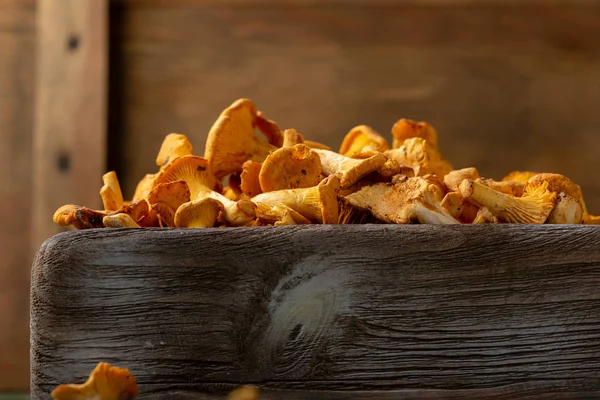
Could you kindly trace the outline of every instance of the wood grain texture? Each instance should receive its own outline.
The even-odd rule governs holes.
[[[600,184],[597,178],[600,116],[596,106],[600,100],[600,2],[565,2],[561,5],[505,2],[497,4],[443,2],[437,3],[310,1],[280,2],[134,1],[115,1],[111,10],[112,29],[111,164],[123,179],[126,195],[131,197],[136,182],[146,174],[155,170],[154,159],[163,137],[170,132],[186,133],[201,154],[207,133],[219,113],[237,97],[250,97],[265,114],[287,128],[292,127],[309,137],[338,148],[344,134],[357,124],[368,124],[389,137],[392,124],[401,117],[430,121],[439,131],[442,151],[456,167],[477,166],[484,175],[497,178],[516,168],[563,173],[582,185],[591,212],[600,213]]]
[[[179,229],[95,230],[62,233],[44,242],[33,266],[31,298],[31,382],[33,399],[43,399],[58,382],[82,381],[100,359],[130,368],[140,384],[141,399],[221,399],[224,392],[242,383],[255,383],[263,389],[266,399],[385,399],[484,398],[513,399],[580,398],[585,395],[600,396],[600,228],[580,226],[381,226],[366,225],[192,230]]]
[[[62,205],[74,203],[97,207],[102,205],[98,192],[103,183],[101,177],[106,167],[106,103],[108,80],[107,76],[108,38],[107,26],[108,4],[106,0],[39,0],[37,18],[37,71],[36,108],[34,134],[34,170],[33,245],[37,248],[43,240],[63,229],[52,222],[53,212]]]
[[[35,30],[35,6],[16,0],[0,0],[0,160],[0,202],[5,206],[0,209],[0,253],[2,257],[0,261],[0,390],[27,390],[29,383],[28,307],[30,267],[34,253],[30,245],[31,202],[31,150],[33,113]]]

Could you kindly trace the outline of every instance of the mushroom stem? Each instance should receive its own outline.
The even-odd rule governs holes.
[[[256,203],[264,203],[270,205],[281,203],[291,208],[310,220],[325,224],[336,224],[338,220],[338,209],[337,194],[340,184],[339,178],[335,176],[331,176],[319,182],[319,185],[308,188],[286,189],[263,193],[251,199]]]
[[[347,188],[351,186],[364,176],[372,172],[376,171],[384,165],[388,158],[381,153],[377,153],[370,157],[365,159],[355,159],[341,155],[331,151],[325,150],[313,149],[312,151],[317,153],[320,159],[323,172],[328,175],[340,175],[340,183],[342,188]]]
[[[492,214],[501,218],[508,222],[517,223],[534,223],[541,224],[545,222],[553,208],[556,195],[557,194],[549,191],[547,182],[542,184],[536,189],[527,195],[519,198],[499,192],[480,183],[466,178],[461,184],[459,190],[461,195],[467,200],[480,207],[487,207]]]

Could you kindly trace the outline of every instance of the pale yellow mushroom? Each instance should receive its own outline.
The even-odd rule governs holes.
[[[312,149],[319,156],[323,173],[327,175],[338,175],[340,178],[341,188],[347,188],[355,184],[358,180],[367,175],[380,169],[387,161],[387,157],[381,153],[377,153],[370,157],[365,159],[353,159],[328,150]]]
[[[161,168],[165,166],[170,162],[176,158],[179,157],[193,154],[193,148],[187,137],[184,134],[170,133],[165,138],[160,147],[156,160],[156,165]]]
[[[104,185],[102,187],[100,191],[100,196],[101,196],[104,208],[107,211],[115,211],[123,205],[124,201],[122,193],[118,179],[116,174],[114,171],[110,171],[102,176],[103,181]]]
[[[479,172],[476,168],[470,167],[451,171],[443,177],[444,183],[448,189],[453,192],[458,192],[460,185],[464,179],[468,179],[475,180],[480,178]]]
[[[416,138],[420,138],[425,140],[436,149],[438,148],[438,134],[434,128],[426,122],[419,122],[404,118],[397,121],[392,127],[393,143],[393,148],[396,149],[401,147],[407,139]]]
[[[149,194],[148,197],[148,202],[161,218],[161,221],[169,227],[175,227],[174,217],[177,210],[181,205],[190,201],[191,197],[190,190],[185,180],[179,180],[177,181],[168,181],[164,183],[160,183],[156,184]]]
[[[110,215],[103,217],[103,223],[105,227],[112,228],[138,228],[141,226],[135,222],[130,215],[122,213],[118,214]]]
[[[138,388],[136,380],[128,369],[116,367],[104,362],[99,362],[85,383],[77,384],[62,384],[56,387],[51,393],[52,399],[57,400],[132,400],[136,398],[138,394]]]
[[[554,207],[547,220],[547,223],[552,224],[581,224],[583,221],[583,210],[578,200],[562,192],[557,195]]]
[[[423,224],[459,224],[460,222],[450,215],[446,209],[439,204],[438,200],[442,194],[438,186],[421,177],[400,177],[389,184],[379,183],[364,187],[357,192],[346,196],[345,199],[352,205],[371,212],[374,216],[383,221],[389,223],[405,224],[417,221]]]
[[[211,198],[203,198],[201,199],[195,199],[180,205],[175,214],[174,221],[176,227],[191,228],[207,228],[214,227],[218,219],[220,213],[224,211],[224,207],[221,202]]]
[[[224,207],[222,215],[224,222],[232,226],[238,226],[246,224],[255,218],[255,205],[251,202],[247,200],[232,201],[220,193],[214,190],[218,185],[216,178],[212,173],[211,168],[207,160],[201,157],[195,156],[184,156],[176,159],[164,168],[155,181],[155,185],[165,182],[171,182],[179,180],[185,181],[190,190],[190,200],[208,198],[212,198],[222,203]]]
[[[524,190],[526,194],[532,187],[534,188],[544,181],[548,183],[548,190],[557,193],[562,192],[579,201],[583,212],[583,218],[585,219],[588,214],[581,188],[572,181],[563,175],[552,173],[541,173],[533,176],[528,180]]]
[[[554,202],[556,197],[556,193],[549,191],[547,182],[534,186],[532,185],[529,192],[520,197],[516,197],[511,195],[499,192],[483,184],[466,178],[461,184],[459,190],[460,194],[466,199],[479,207],[487,207],[493,215],[506,222],[515,223],[541,224],[545,222],[554,207]]]
[[[491,213],[491,211],[486,207],[481,207],[477,212],[477,214],[472,223],[476,224],[499,223],[499,219]]]
[[[303,144],[299,144],[289,147],[283,147],[275,151],[268,156],[262,165],[259,175],[260,188],[263,192],[267,192],[286,189],[305,188],[315,186],[321,181],[321,172],[322,170],[320,158],[318,154]]]
[[[389,144],[386,139],[370,127],[365,125],[360,125],[351,129],[342,142],[339,152],[342,155],[353,158],[363,158],[371,156],[370,152],[383,152],[390,149]]]
[[[435,174],[442,178],[447,174],[453,170],[452,165],[442,158],[437,148],[428,143],[424,138],[417,137],[407,139],[399,148],[386,151],[384,154],[388,157],[395,160],[400,164],[413,168],[416,176],[422,176],[428,174]]]
[[[249,160],[261,162],[268,156],[270,152],[275,151],[277,147],[261,139],[255,132],[257,113],[255,106],[250,100],[240,99],[224,110],[209,131],[205,149],[205,156],[216,178],[220,179],[232,173],[241,172],[243,164]]]
[[[337,176],[333,175],[320,182],[318,186],[307,188],[288,189],[263,193],[251,199],[253,202],[271,205],[282,203],[312,221],[325,224],[336,224],[338,221],[338,210],[337,193],[340,187],[340,182]]]
[[[310,224],[310,221],[300,213],[282,203],[276,204],[267,204],[258,202],[256,212],[257,218],[264,224],[279,226],[284,225]]]

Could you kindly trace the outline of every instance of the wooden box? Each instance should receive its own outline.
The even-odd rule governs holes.
[[[204,230],[166,229],[125,229],[76,231],[56,235],[43,244],[34,263],[31,294],[31,386],[33,399],[48,399],[50,390],[59,383],[83,381],[98,361],[106,361],[130,369],[140,384],[140,399],[221,399],[228,390],[248,382],[262,387],[263,399],[478,399],[600,398],[600,228],[591,226],[432,226],[356,225],[214,229]]]

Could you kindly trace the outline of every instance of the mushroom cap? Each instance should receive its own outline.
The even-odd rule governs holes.
[[[371,157],[364,159],[356,159],[344,156],[328,150],[313,149],[312,151],[319,155],[322,171],[327,175],[338,175],[340,178],[341,188],[347,188],[353,185],[365,176],[380,169],[385,164],[388,159],[383,153],[376,153]]]
[[[201,157],[191,155],[176,158],[161,171],[154,181],[154,187],[161,184],[178,181],[185,181],[189,189],[191,199],[195,199],[200,192],[207,190],[214,190],[217,186],[217,181],[211,170],[210,166],[207,160]]]
[[[470,167],[451,171],[443,177],[444,183],[449,190],[454,192],[458,191],[460,185],[464,179],[468,179],[475,180],[480,178],[479,172],[476,168]]]
[[[138,389],[136,381],[128,369],[115,367],[101,361],[92,372],[86,382],[82,384],[64,384],[60,385],[53,390],[51,394],[52,398],[56,400],[99,399],[103,400],[108,399],[133,400],[138,394]]]
[[[318,185],[321,180],[321,163],[319,155],[303,144],[299,144],[289,147],[283,147],[275,151],[268,156],[262,165],[259,175],[259,180],[261,191],[266,192],[286,189],[305,188]]]
[[[438,134],[434,128],[426,122],[419,122],[404,118],[397,121],[392,127],[393,143],[393,149],[400,148],[407,139],[416,138],[420,138],[426,140],[432,146],[437,149],[438,147]]]
[[[523,196],[525,184],[521,182],[517,181],[501,181],[499,182],[492,179],[478,178],[477,181],[497,191],[514,196],[519,197]]]
[[[136,201],[147,198],[148,195],[154,185],[155,180],[160,173],[155,174],[147,174],[139,181],[137,185],[133,196],[132,201]]]
[[[555,202],[555,205],[546,222],[550,224],[581,224],[583,221],[583,210],[578,200],[562,192],[557,195]]]
[[[347,157],[355,157],[362,158],[361,154],[365,152],[381,152],[391,149],[386,139],[370,127],[365,125],[360,125],[351,129],[345,137],[340,148],[339,153]]]
[[[222,203],[212,198],[205,198],[201,199],[197,199],[181,204],[177,210],[174,217],[174,223],[176,227],[195,228],[207,228],[214,227],[217,221],[219,214],[224,211],[224,207]]]
[[[262,162],[276,147],[261,139],[255,132],[257,113],[255,106],[250,100],[240,99],[224,110],[209,131],[205,149],[205,156],[216,178],[220,179],[231,173],[241,172],[244,162],[251,160]]]
[[[580,186],[575,183],[563,175],[552,173],[541,173],[535,175],[528,180],[524,190],[527,195],[530,191],[544,181],[548,182],[548,189],[552,192],[558,193],[562,192],[579,201],[583,210],[584,217],[588,214]]]
[[[514,181],[523,183],[527,183],[528,180],[539,173],[535,172],[527,171],[512,171],[501,180],[504,181]]]
[[[243,193],[249,196],[249,197],[253,197],[263,192],[260,185],[259,176],[263,163],[258,162],[250,160],[245,162],[243,166],[242,172],[240,176],[240,187]]]
[[[107,211],[114,211],[121,207],[124,201],[122,193],[118,179],[116,174],[113,170],[103,175],[102,177],[104,185],[102,187],[100,191],[100,196],[101,196],[104,208]]]
[[[186,181],[182,180],[177,181],[172,181],[156,184],[148,196],[148,201],[153,209],[158,213],[163,223],[170,227],[175,227],[174,217],[176,212],[181,205],[190,201],[190,191]]]
[[[139,228],[140,226],[133,219],[130,215],[123,213],[118,214],[110,215],[103,217],[103,223],[105,227],[114,228]]]
[[[267,139],[270,144],[277,147],[282,147],[284,142],[284,138],[283,133],[280,128],[275,121],[265,118],[262,112],[258,110],[256,118],[255,124],[258,129]]]
[[[493,215],[489,209],[485,207],[481,207],[477,212],[476,216],[473,221],[472,223],[475,224],[498,223],[499,223],[499,221],[497,217]]]
[[[458,224],[459,222],[448,213],[438,202],[441,193],[439,186],[422,177],[406,177],[398,176],[390,183],[377,183],[373,185],[364,187],[357,192],[345,197],[353,206],[368,210],[376,217],[385,222],[403,224],[410,223],[416,220],[422,223],[445,224]]]
[[[175,158],[188,155],[192,155],[193,151],[193,147],[185,135],[174,133],[170,133],[164,139],[159,150],[156,160],[156,165],[161,168],[165,166]]]
[[[453,170],[452,166],[445,160],[442,157],[437,148],[428,143],[425,139],[418,137],[413,137],[405,140],[400,147],[386,151],[384,154],[390,158],[395,160],[400,164],[408,166],[414,169],[416,176],[422,176],[428,174],[435,174],[442,178],[447,174]]]

